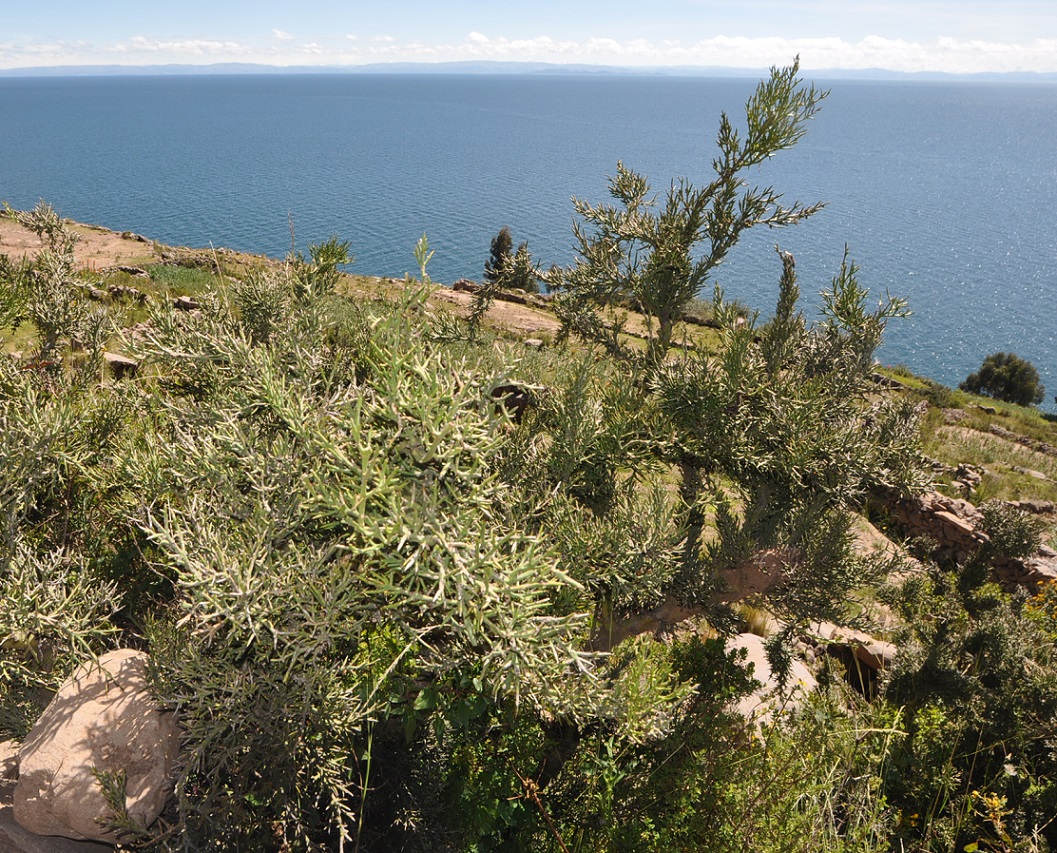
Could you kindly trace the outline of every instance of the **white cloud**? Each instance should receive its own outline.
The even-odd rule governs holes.
[[[879,68],[901,71],[944,71],[953,73],[1019,71],[1057,72],[1057,39],[1041,39],[1019,44],[982,40],[964,40],[948,37],[925,41],[868,36],[861,39],[718,36],[694,41],[669,38],[620,40],[606,36],[575,40],[539,35],[528,38],[510,38],[471,31],[461,40],[449,42],[401,41],[391,35],[354,35],[297,42],[286,32],[276,29],[270,38],[253,43],[221,38],[160,39],[142,35],[108,45],[93,45],[79,40],[16,44],[9,39],[0,46],[0,67],[74,64],[104,64],[118,59],[127,64],[240,61],[286,64],[351,64],[382,61],[442,61],[484,59],[582,63],[631,66],[726,66],[759,69],[787,63],[798,54],[805,73],[834,68],[862,69]]]
[[[144,53],[149,54],[169,54],[174,57],[185,56],[212,56],[216,57],[235,56],[243,56],[252,52],[251,48],[238,42],[206,39],[166,40],[151,39],[143,36],[134,36],[128,42],[113,44],[107,48],[110,52],[124,54]]]
[[[977,40],[965,41],[947,38],[924,42],[869,36],[855,42],[835,37],[807,38],[720,36],[693,42],[668,39],[653,42],[644,38],[622,41],[602,36],[580,41],[558,40],[548,36],[525,39],[490,38],[474,30],[461,45],[415,46],[418,51],[427,50],[430,56],[448,59],[483,58],[594,62],[601,64],[676,66],[683,65],[759,68],[786,63],[799,54],[804,70],[839,68],[859,69],[878,68],[901,71],[944,71],[954,73],[989,71],[1057,71],[1057,41],[1040,39],[1028,44],[1010,44]]]

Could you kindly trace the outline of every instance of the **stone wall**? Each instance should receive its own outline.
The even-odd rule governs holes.
[[[980,527],[983,517],[979,510],[969,501],[944,495],[934,490],[919,496],[907,497],[892,493],[883,496],[883,500],[893,521],[910,537],[927,536],[936,542],[942,556],[962,562],[972,557],[989,539]],[[1021,585],[1034,594],[1042,583],[1057,580],[1057,551],[1043,545],[1037,553],[1023,560],[1003,560],[993,565],[996,578],[1007,590]],[[1018,502],[1012,506],[1027,511],[1032,510]]]

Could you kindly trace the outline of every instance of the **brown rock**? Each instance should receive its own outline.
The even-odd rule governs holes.
[[[878,671],[889,668],[895,660],[896,654],[896,648],[893,644],[883,641],[871,639],[854,647],[855,656],[858,661],[873,670]]]
[[[115,379],[131,378],[135,375],[139,365],[137,361],[119,354],[108,352],[103,352],[103,358]]]
[[[10,782],[14,782],[17,778],[18,768],[18,743],[14,741],[11,740],[0,743],[0,786]]]
[[[975,529],[972,524],[950,512],[944,511],[939,511],[935,513],[936,518],[945,522],[948,527],[953,528],[955,535],[960,534],[967,537],[971,537],[975,533]]]
[[[752,595],[765,594],[784,582],[790,573],[803,559],[802,551],[789,546],[783,546],[757,552],[748,559],[732,569],[719,572],[720,589],[714,597],[716,601],[734,602],[742,600]]]
[[[79,840],[117,841],[113,833],[99,825],[113,815],[93,771],[127,774],[126,805],[129,816],[143,827],[152,824],[164,808],[171,791],[171,776],[179,745],[179,732],[173,715],[160,709],[149,693],[146,678],[147,654],[128,649],[112,652],[78,669],[57,693],[19,749],[19,776],[14,795],[14,817],[20,826],[39,835],[59,835]]]

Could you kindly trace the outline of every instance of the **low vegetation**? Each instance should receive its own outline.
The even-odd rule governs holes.
[[[796,142],[823,95],[800,84],[794,68],[773,71],[747,106],[744,131],[721,121],[715,183],[700,191],[676,182],[657,213],[645,179],[619,166],[612,208],[580,202],[579,262],[547,275],[562,325],[557,346],[531,347],[436,306],[425,239],[415,249],[420,275],[373,297],[347,298],[349,245],[333,239],[257,269],[151,267],[141,315],[92,298],[62,222],[46,205],[19,215],[46,244],[33,261],[0,264],[0,324],[32,333],[20,359],[0,357],[0,738],[25,736],[54,690],[81,660],[121,644],[149,650],[158,700],[177,711],[186,735],[173,806],[138,846],[154,850],[663,851],[1045,851],[1057,846],[1057,587],[1007,593],[990,576],[993,561],[1032,554],[1050,530],[1004,502],[985,507],[988,548],[955,563],[919,539],[893,557],[853,549],[851,525],[865,514],[899,537],[872,496],[938,488],[967,495],[956,466],[977,461],[992,497],[1029,498],[1034,484],[1001,455],[982,463],[971,440],[987,435],[1048,459],[1053,427],[1036,409],[988,405],[894,369],[879,383],[873,353],[905,305],[870,300],[849,257],[838,263],[817,320],[804,316],[793,257],[776,255],[779,301],[765,317],[715,296],[707,311],[708,336],[676,347],[700,286],[747,227],[792,224],[814,210],[747,187],[744,172]],[[781,676],[819,619],[872,628],[901,650],[871,699],[853,691],[837,658],[816,660],[820,690],[759,730],[733,709],[756,685],[725,641],[751,613]],[[119,380],[104,366],[113,349],[136,361],[135,374]],[[678,611],[679,626],[656,614]]]

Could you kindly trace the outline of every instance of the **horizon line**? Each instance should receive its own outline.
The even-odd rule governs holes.
[[[422,74],[458,71],[477,74],[498,73],[556,73],[667,76],[761,77],[769,73],[769,68],[715,65],[660,65],[628,66],[588,63],[560,63],[526,60],[452,60],[432,61],[402,61],[332,65],[284,65],[248,62],[120,64],[114,63],[70,64],[0,68],[0,77],[112,76],[189,76],[208,73],[349,74],[383,73]],[[831,77],[843,79],[884,80],[903,79],[1057,81],[1057,72],[1016,70],[1012,71],[950,72],[944,71],[906,71],[881,68],[858,68],[836,67],[805,70],[802,66],[801,74],[806,77]]]

